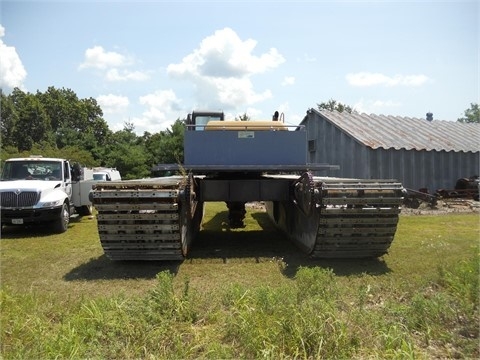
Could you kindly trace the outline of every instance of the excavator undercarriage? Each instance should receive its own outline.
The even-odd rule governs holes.
[[[385,180],[361,180],[312,177],[308,171],[300,176],[286,175],[263,175],[238,180],[238,174],[232,177],[177,176],[138,181],[104,182],[95,184],[92,195],[93,202],[98,212],[97,218],[100,240],[106,255],[113,260],[182,260],[187,254],[192,242],[200,228],[205,201],[225,201],[229,210],[230,227],[242,227],[246,201],[265,201],[268,214],[274,223],[306,253],[315,258],[340,258],[377,257],[387,253],[395,233],[402,200],[402,185],[396,182]]]

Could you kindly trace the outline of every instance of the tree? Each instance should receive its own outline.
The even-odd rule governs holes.
[[[159,147],[160,153],[159,151],[160,163],[184,163],[184,149],[183,144],[184,138],[185,124],[183,120],[177,119],[170,129],[163,130],[160,140]]]
[[[37,96],[43,104],[50,119],[58,148],[62,148],[66,146],[78,146],[94,152],[96,147],[103,145],[107,138],[111,133],[106,122],[102,117],[104,113],[94,98],[83,99],[79,99],[75,93],[69,89],[56,89],[50,86],[45,93],[37,92]]]
[[[165,130],[155,134],[144,133],[144,138],[146,150],[149,156],[149,163],[153,166],[159,164],[182,164],[184,161],[184,149],[183,145],[185,128],[185,119],[183,120],[177,119],[170,129]]]
[[[37,91],[36,95],[39,100],[43,104],[44,108],[50,119],[52,130],[55,133],[64,126],[68,126],[76,122],[75,120],[78,116],[79,110],[78,103],[79,101],[77,96],[71,89],[57,89],[51,86],[43,93]]]
[[[115,167],[121,174],[123,179],[131,179],[149,177],[151,173],[151,164],[149,164],[149,155],[146,150],[145,144],[143,138],[139,137],[135,134],[133,124],[125,122],[123,130],[115,132],[109,137],[109,141],[102,147],[99,156],[102,166],[111,167]]]
[[[66,147],[74,147],[90,152],[95,159],[99,159],[102,153],[101,148],[107,143],[112,133],[103,117],[103,112],[94,98],[81,99],[70,89],[57,89],[50,86],[44,94],[38,90],[36,94],[26,93],[16,87],[8,97],[1,94],[1,113],[2,119],[1,124],[2,146],[15,146],[19,152],[31,150],[33,144],[39,144],[46,149],[50,146],[55,149],[62,149]]]
[[[464,117],[458,118],[457,121],[463,123],[480,123],[480,113],[479,104],[477,103],[471,103],[469,109],[465,110],[464,115]]]
[[[86,166],[99,166],[116,167],[125,179],[141,178],[150,176],[152,167],[159,163],[183,163],[184,159],[183,145],[185,121],[179,119],[168,129],[155,134],[146,133],[142,136],[136,136],[133,123],[124,123],[124,129],[115,133],[111,131],[103,117],[103,111],[94,98],[79,99],[73,90],[49,87],[46,92],[26,93],[16,87],[8,96],[0,92],[1,130],[2,141],[0,158],[5,159],[10,157],[27,156],[32,153],[50,157],[68,158],[81,163]]]
[[[43,142],[47,144],[53,144],[50,120],[40,101],[33,94],[27,94],[19,100],[17,107],[18,119],[13,134],[14,140],[19,151],[30,150],[34,144]]]
[[[92,167],[99,166],[99,162],[93,159],[92,155],[90,152],[74,147],[68,146],[60,150],[47,144],[42,143],[40,144],[34,144],[31,149],[19,152],[17,148],[8,146],[6,147],[2,146],[1,153],[1,160],[5,160],[9,158],[20,157],[27,157],[32,154],[40,154],[44,157],[61,158],[65,158],[75,162],[77,162],[86,167]]]
[[[345,111],[349,113],[352,113],[353,109],[349,106],[336,101],[336,100],[331,99],[327,102],[323,102],[319,104],[317,104],[318,108],[318,110],[325,110],[342,112]]]
[[[245,113],[244,114],[234,118],[236,119],[234,120],[239,121],[250,121],[250,117]]]
[[[2,148],[6,146],[16,146],[14,139],[13,134],[15,126],[18,121],[18,116],[12,99],[4,95],[0,89],[0,119],[1,117],[0,126],[1,134],[0,132]]]

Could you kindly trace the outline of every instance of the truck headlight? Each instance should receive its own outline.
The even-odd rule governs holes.
[[[61,200],[55,200],[57,201],[52,201],[43,203],[42,207],[52,207],[59,206],[61,204]]]

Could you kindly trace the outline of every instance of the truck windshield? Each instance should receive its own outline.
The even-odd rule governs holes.
[[[49,181],[60,180],[62,179],[62,163],[58,161],[37,161],[24,160],[20,161],[8,161],[4,163],[4,165],[1,176],[1,181],[20,180],[26,179],[33,180],[45,180]]]
[[[93,179],[96,180],[102,181],[106,181],[108,180],[107,175],[108,174],[100,173],[94,173],[93,175]]]

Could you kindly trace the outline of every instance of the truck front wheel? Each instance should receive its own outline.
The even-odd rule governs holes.
[[[55,220],[53,225],[54,229],[54,232],[58,233],[62,233],[66,231],[67,231],[70,217],[68,205],[69,204],[65,203],[62,206],[61,212],[60,213],[58,219]]]
[[[88,216],[93,214],[93,206],[91,205],[83,205],[85,206],[78,207],[76,208],[76,212],[81,216]]]

